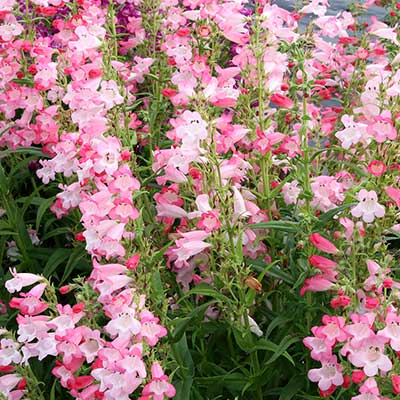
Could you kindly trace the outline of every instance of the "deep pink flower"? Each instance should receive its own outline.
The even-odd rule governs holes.
[[[399,209],[400,207],[400,189],[395,188],[391,186],[385,188],[387,194],[396,204]]]
[[[314,233],[310,235],[309,239],[310,241],[314,246],[320,250],[329,254],[337,254],[339,251],[330,241],[322,236],[318,233]]]
[[[219,214],[218,210],[213,210],[215,211],[210,211],[203,213],[202,214],[200,219],[197,224],[198,229],[202,229],[206,232],[209,233],[220,228],[221,227],[221,223],[219,220]]]
[[[368,172],[377,177],[381,176],[386,170],[386,168],[385,164],[381,161],[377,160],[373,160],[368,166]]]
[[[48,308],[48,305],[40,299],[47,285],[44,283],[39,284],[26,293],[20,293],[20,298],[13,297],[9,303],[9,307],[19,309],[22,314],[27,315],[36,315],[41,313]]]
[[[326,291],[334,286],[334,283],[330,280],[323,274],[319,274],[321,275],[317,275],[310,278],[305,279],[304,284],[300,291],[300,295],[303,296],[307,291],[316,292]]]
[[[274,93],[276,94],[271,95],[270,100],[274,103],[279,107],[283,108],[290,109],[294,107],[294,103],[291,99],[284,95],[278,93]]]
[[[394,393],[396,394],[400,394],[400,376],[395,374],[396,375],[392,375],[392,388]]]
[[[310,264],[324,272],[335,269],[336,268],[338,264],[336,262],[322,256],[317,255],[313,255],[309,257],[309,260]]]

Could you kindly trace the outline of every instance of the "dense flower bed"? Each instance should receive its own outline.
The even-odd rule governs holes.
[[[0,366],[0,398],[41,400],[48,399],[160,400],[165,398],[188,399],[312,399],[320,396],[338,399],[385,400],[400,394],[400,283],[398,258],[400,238],[399,210],[400,44],[398,34],[400,4],[394,1],[357,3],[335,15],[326,0],[288,3],[289,12],[271,1],[217,0],[0,0],[0,256],[2,263]],[[385,20],[364,16],[370,7],[386,7]]]

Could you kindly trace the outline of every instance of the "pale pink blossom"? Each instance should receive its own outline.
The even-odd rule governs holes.
[[[338,386],[342,385],[344,381],[343,376],[341,370],[342,370],[341,366],[337,362],[337,357],[332,355],[329,359],[322,361],[322,367],[318,369],[311,369],[308,373],[308,378],[313,382],[318,382],[318,386],[320,390],[325,391],[329,389],[333,385]]]
[[[13,293],[17,291],[20,291],[23,287],[32,285],[33,284],[43,279],[42,277],[34,274],[28,273],[17,273],[16,269],[14,267],[14,269],[10,271],[13,276],[13,278],[7,281],[6,280],[5,286],[7,290],[11,293]]]
[[[359,202],[351,211],[352,215],[357,218],[362,217],[363,221],[369,223],[374,221],[375,217],[382,218],[385,214],[385,208],[379,204],[376,192],[372,190],[368,192],[366,189],[362,189],[357,195]]]
[[[170,398],[175,397],[176,391],[173,385],[168,382],[168,377],[164,373],[161,367],[158,363],[154,363],[151,368],[152,379],[151,379],[150,383],[145,386],[142,392],[142,396],[150,396],[154,400],[164,400],[165,396]]]

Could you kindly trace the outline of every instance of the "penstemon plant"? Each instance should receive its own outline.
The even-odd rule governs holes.
[[[348,9],[337,13],[326,0],[282,3],[264,0],[2,0],[0,4],[0,256],[2,263],[0,300],[0,399],[158,400],[165,399],[331,399],[386,400],[400,395],[400,329],[398,260],[400,231],[398,219],[400,205],[399,170],[400,61],[398,29],[400,4],[392,0],[348,4]]]

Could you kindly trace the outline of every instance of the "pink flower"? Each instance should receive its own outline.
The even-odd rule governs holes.
[[[344,381],[343,376],[341,372],[341,366],[337,362],[337,357],[332,355],[329,359],[322,361],[322,367],[318,369],[311,369],[308,373],[308,378],[313,382],[318,382],[318,387],[323,391],[327,390],[333,385],[338,386],[342,385]]]
[[[375,138],[378,143],[383,143],[386,139],[394,140],[397,136],[397,132],[393,124],[391,112],[385,109],[381,114],[375,117],[375,121],[369,125],[367,129],[367,133]]]
[[[17,20],[14,15],[10,14],[7,14],[3,20],[3,24],[1,25],[0,26],[0,37],[2,41],[7,42],[13,40],[15,36],[17,36],[21,34],[24,30],[21,24],[18,23]]]
[[[368,191],[365,189],[361,189],[357,196],[360,203],[351,210],[351,214],[355,217],[362,217],[363,221],[369,223],[374,221],[375,217],[382,218],[385,214],[385,208],[378,203],[377,195],[375,191]]]
[[[397,39],[398,30],[397,27],[397,23],[396,26],[392,28],[383,23],[379,23],[379,25],[377,24],[372,25],[371,28],[370,33],[381,38],[383,38],[389,40],[394,43],[398,47],[400,47],[400,43]]]
[[[0,377],[0,392],[5,398],[10,399],[12,394],[12,391],[17,384],[21,381],[22,377],[16,374],[8,374]]]
[[[297,202],[298,197],[302,190],[300,187],[298,187],[299,182],[297,180],[293,180],[293,181],[289,183],[285,183],[282,188],[282,192],[284,201],[286,205],[292,204],[296,204]]]
[[[311,186],[314,196],[312,200],[311,205],[324,212],[325,212],[335,207],[344,200],[343,190],[344,188],[342,183],[338,182],[338,180],[334,177],[324,175],[313,178]]]
[[[397,189],[393,187],[390,186],[385,189],[387,194],[396,204],[399,209],[400,207],[400,189]]]
[[[121,145],[119,140],[115,137],[108,137],[102,140],[98,139],[93,139],[93,148],[96,150],[99,157],[95,161],[93,167],[96,173],[100,173],[104,171],[108,174],[112,174],[118,170],[118,164],[120,160],[121,162],[120,147]]]
[[[221,223],[219,220],[219,214],[218,210],[213,210],[215,211],[210,211],[203,213],[202,213],[201,217],[196,226],[200,229],[202,229],[206,232],[209,233],[220,228],[221,227]]]
[[[374,322],[375,318],[375,314],[371,313],[367,313],[360,316],[354,313],[351,317],[353,324],[347,325],[344,328],[347,333],[352,337],[349,343],[352,350],[356,349],[361,347],[364,340],[369,338],[373,333],[372,326]],[[346,350],[344,350],[343,354],[346,354]]]
[[[385,164],[381,161],[377,160],[373,160],[368,166],[368,172],[377,177],[381,176],[386,170],[386,168]]]
[[[10,271],[13,276],[13,278],[7,281],[5,284],[6,289],[11,293],[13,293],[22,289],[22,287],[29,286],[43,279],[42,277],[34,274],[28,273],[17,273],[15,267],[14,269]]]
[[[233,216],[235,220],[238,219],[245,218],[251,215],[250,214],[247,210],[245,202],[243,197],[239,190],[234,186],[232,188],[233,193],[233,197],[234,211]]]
[[[390,346],[396,351],[400,351],[400,317],[395,314],[397,313],[392,312],[388,312],[386,318],[386,327],[376,333],[381,336],[390,340]]]
[[[9,304],[10,307],[19,309],[22,314],[35,315],[42,313],[49,306],[40,299],[46,287],[46,283],[41,283],[43,284],[39,284],[26,293],[20,293],[21,298],[13,297]]]
[[[314,292],[318,292],[325,291],[331,288],[334,284],[331,280],[327,279],[327,278],[324,274],[320,274],[310,278],[305,279],[304,284],[300,291],[300,295],[302,296],[308,291]]]
[[[96,48],[100,46],[102,42],[95,36],[89,32],[85,26],[79,26],[75,29],[75,33],[79,39],[76,41],[69,41],[68,45],[71,50],[82,51],[87,51]]]
[[[159,318],[154,317],[152,313],[146,310],[141,312],[141,321],[142,327],[140,333],[138,336],[138,340],[144,338],[149,346],[155,346],[160,338],[167,335],[167,330],[163,326],[159,325]]]
[[[121,312],[106,325],[104,329],[109,335],[113,338],[117,336],[121,339],[126,339],[130,337],[135,336],[139,334],[141,330],[141,323],[136,319],[135,310],[134,310],[126,306],[122,312]]]
[[[310,235],[309,239],[312,244],[317,248],[320,250],[329,254],[337,254],[339,251],[330,241],[319,234],[318,233],[314,233]]]
[[[20,345],[12,340],[10,339],[2,339],[0,342],[0,366],[7,366],[11,364],[12,363],[19,364],[22,358],[20,353],[19,350]]]
[[[352,400],[386,400],[380,397],[379,396],[379,391],[377,383],[374,378],[368,378],[360,388],[360,392],[361,394],[352,398]]]
[[[389,357],[384,354],[386,339],[385,337],[376,335],[373,332],[370,336],[363,340],[361,347],[350,353],[348,358],[351,363],[357,367],[362,367],[366,375],[370,377],[377,375],[380,369],[384,374],[392,369],[392,363],[389,358]]]
[[[303,339],[303,343],[311,352],[311,357],[315,360],[319,361],[329,359],[332,355],[332,346],[326,343],[325,337],[319,337],[311,336]],[[317,333],[318,327],[314,327],[311,330],[315,336]]]
[[[152,378],[149,384],[145,386],[142,392],[142,396],[139,400],[147,397],[144,396],[152,396],[151,399],[154,400],[164,400],[165,396],[169,398],[174,397],[176,393],[175,387],[168,382],[168,378],[163,372],[162,367],[157,363],[153,363],[151,370]]]
[[[271,96],[270,100],[274,103],[279,107],[287,109],[290,109],[294,107],[294,103],[291,99],[284,95],[277,93],[276,93]]]
[[[333,346],[337,342],[344,342],[348,337],[348,335],[344,329],[345,323],[346,321],[344,317],[340,317],[334,316],[324,315],[322,319],[324,326],[320,327],[316,332],[318,336],[320,335],[325,338],[327,342]]]
[[[282,133],[270,131],[268,132],[263,132],[258,126],[256,129],[256,133],[258,137],[258,139],[253,142],[253,147],[258,150],[261,154],[261,155],[265,155],[270,150],[272,146],[278,143],[283,139],[286,137]]]
[[[212,245],[209,244],[202,241],[209,236],[209,233],[201,230],[196,231],[188,232],[182,234],[182,238],[176,241],[176,248],[170,251],[177,257],[177,261],[187,261],[191,257],[201,252]]]
[[[327,272],[336,268],[338,264],[335,262],[327,258],[317,255],[313,255],[309,257],[309,260],[310,264],[319,269],[323,272]]]

